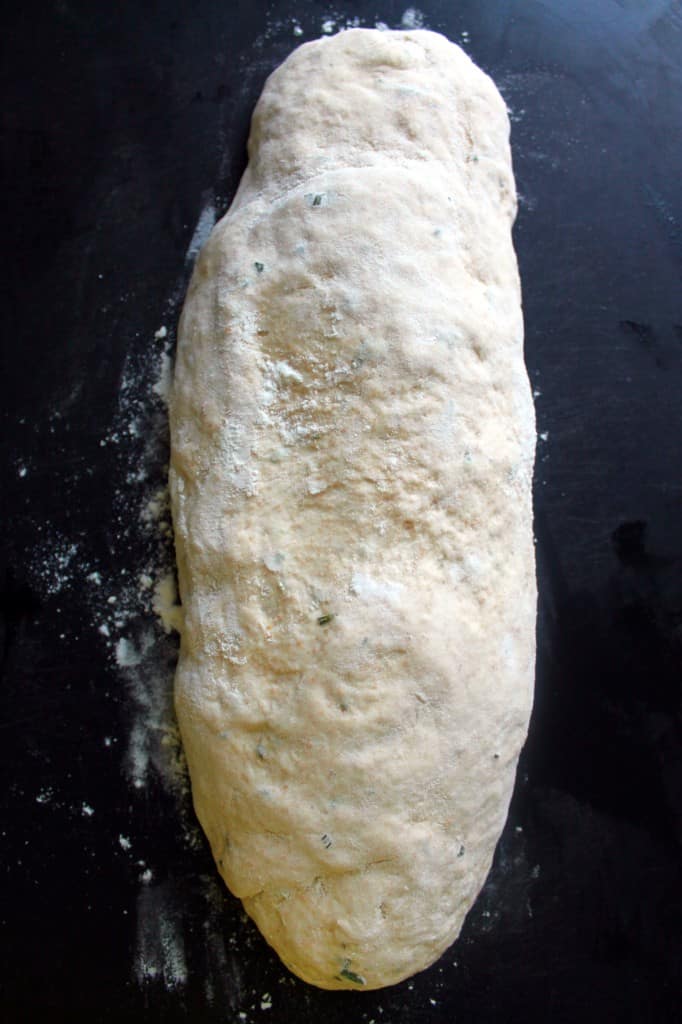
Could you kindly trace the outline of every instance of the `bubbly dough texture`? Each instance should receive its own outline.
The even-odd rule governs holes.
[[[184,622],[175,700],[197,812],[225,881],[293,973],[322,988],[373,988],[393,984],[430,964],[453,942],[485,879],[505,819],[532,703],[536,600],[530,495],[536,431],[524,363],[519,280],[510,231],[516,209],[506,108],[492,82],[459,48],[432,32],[353,30],[300,47],[270,77],[253,115],[248,166],[235,199],[198,258],[183,312],[171,404],[172,455],[170,481]]]

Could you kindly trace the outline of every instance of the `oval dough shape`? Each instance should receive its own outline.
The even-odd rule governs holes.
[[[516,212],[506,108],[493,84],[460,49],[435,33],[353,30],[300,47],[270,77],[253,116],[248,165],[231,209],[215,228],[196,264],[181,320],[171,408],[171,494],[184,620],[175,700],[197,813],[225,882],[293,973],[322,988],[375,988],[392,984],[428,966],[453,942],[486,877],[504,823],[532,704],[536,604],[531,495],[535,434],[533,407],[524,364],[520,288],[510,229]]]

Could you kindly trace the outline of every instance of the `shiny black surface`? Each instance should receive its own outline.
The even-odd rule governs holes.
[[[422,3],[424,23],[458,41],[495,78],[512,112],[514,162],[521,200],[515,235],[524,291],[528,368],[536,392],[539,441],[535,492],[539,595],[537,702],[508,822],[490,878],[455,947],[430,971],[385,992],[328,994],[291,981],[229,896],[207,899],[205,880],[215,876],[209,852],[182,839],[175,802],[158,779],[138,793],[123,770],[134,702],[92,621],[92,596],[83,583],[85,569],[134,573],[149,552],[134,530],[122,531],[122,449],[101,442],[116,423],[125,360],[145,357],[160,322],[172,325],[191,266],[185,253],[208,196],[224,211],[243,168],[249,115],[266,75],[297,43],[319,35],[325,18],[398,27],[405,5],[191,2],[101,4],[64,1],[16,5],[3,15],[3,89],[2,517],[2,622],[0,1008],[3,1020],[359,1022],[674,1021],[681,992],[682,679],[682,185],[682,6],[671,0]],[[182,984],[135,976],[141,916],[154,917],[161,907],[182,940],[187,970]],[[79,546],[80,575],[66,565],[57,589],[39,568],[62,542]],[[155,869],[152,886],[140,884],[140,865],[120,846],[119,835],[129,836],[137,857]],[[163,480],[163,452],[154,471]]]

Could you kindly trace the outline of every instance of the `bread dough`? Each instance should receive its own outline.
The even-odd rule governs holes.
[[[353,30],[299,47],[270,77],[253,115],[247,168],[232,207],[215,228],[196,264],[181,321],[171,409],[172,451],[170,482],[184,623],[175,702],[198,814],[225,882],[293,973],[322,988],[373,988],[393,984],[432,963],[453,941],[486,876],[505,818],[533,698],[535,599],[531,498],[535,418],[524,364],[519,279],[509,231],[516,212],[506,107],[490,79],[456,46],[432,32]]]

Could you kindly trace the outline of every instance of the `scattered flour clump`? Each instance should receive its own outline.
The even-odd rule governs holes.
[[[401,21],[401,26],[406,29],[418,29],[424,27],[424,16],[421,11],[413,7],[405,9]]]
[[[154,588],[153,609],[161,621],[167,634],[174,630],[180,633],[182,628],[182,609],[178,602],[177,586],[174,572],[169,572],[158,579]]]

